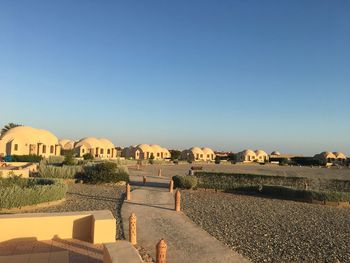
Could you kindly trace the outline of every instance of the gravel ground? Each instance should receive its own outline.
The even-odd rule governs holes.
[[[350,209],[308,204],[297,202],[249,196],[199,191],[184,191],[182,195],[183,209],[187,216],[209,233],[239,253],[257,263],[264,262],[323,262],[350,262]]]
[[[116,219],[117,223],[117,239],[123,239],[124,237],[122,227],[120,211],[123,203],[125,190],[124,186],[120,187],[114,186],[98,185],[76,184],[68,184],[68,191],[66,197],[66,201],[60,205],[44,208],[40,208],[35,210],[27,211],[31,213],[36,212],[65,212],[78,211],[101,210],[110,210],[113,214]]]

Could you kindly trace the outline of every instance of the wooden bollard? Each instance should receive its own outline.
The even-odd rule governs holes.
[[[169,192],[172,193],[173,193],[173,187],[174,183],[172,179],[169,184]]]
[[[161,177],[162,175],[162,170],[160,168],[158,171],[158,176]]]
[[[161,239],[156,246],[156,263],[166,263],[166,258],[167,246],[164,240],[165,239]]]
[[[145,175],[144,177],[143,175],[143,184],[145,185],[147,180]]]
[[[181,210],[181,203],[180,205],[181,199],[181,195],[179,190],[177,190],[175,194],[175,211],[178,212]]]
[[[130,188],[130,184],[128,182],[126,185],[126,200],[129,200],[127,201],[131,200]]]
[[[134,213],[133,212],[129,218],[129,240],[132,245],[136,245],[137,243],[136,227],[136,223],[137,219]]]

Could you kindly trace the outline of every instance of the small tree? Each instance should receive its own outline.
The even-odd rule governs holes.
[[[170,150],[171,155],[171,159],[172,161],[177,160],[179,160],[181,155],[181,151],[177,150]]]
[[[92,154],[91,153],[87,153],[83,155],[84,160],[93,160],[94,158]]]
[[[155,158],[153,153],[152,152],[149,158],[149,163],[152,164],[154,163],[154,160]]]
[[[216,156],[215,160],[215,164],[220,164],[221,162],[221,160],[219,156]]]
[[[70,150],[66,152],[64,161],[63,162],[64,165],[75,165],[74,152],[73,150]]]

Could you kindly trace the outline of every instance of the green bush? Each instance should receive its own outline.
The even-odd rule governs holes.
[[[233,189],[235,191],[244,192],[249,193],[260,194],[271,197],[293,200],[311,201],[313,200],[322,201],[345,202],[350,201],[350,193],[342,192],[334,192],[326,191],[328,192],[320,191],[308,190],[296,189],[287,187],[266,185],[254,186],[249,185],[247,186],[240,186]]]
[[[123,167],[118,167],[117,163],[109,162],[100,162],[102,163],[97,163],[93,165],[86,166],[84,167],[84,171],[81,178],[84,182],[85,183],[97,184],[102,183],[115,183],[120,181],[124,181],[129,182],[129,175],[127,169]]]
[[[186,176],[173,176],[172,179],[174,182],[174,187],[177,188],[191,189],[195,189],[197,186],[198,181],[197,177],[188,175]]]
[[[73,179],[77,177],[82,171],[83,173],[83,166],[78,165],[72,166],[64,166],[66,165],[60,166],[49,165],[45,163],[47,162],[42,161],[39,166],[38,171],[39,176],[43,178],[52,178],[69,179]]]
[[[70,151],[66,151],[65,156],[63,163],[65,165],[74,165],[76,164],[74,156],[74,151],[72,150],[68,150]]]
[[[63,156],[49,156],[48,160],[47,158],[46,160],[47,164],[56,165],[61,165],[64,161],[65,157]]]
[[[215,189],[220,189],[225,190],[232,189],[238,186],[245,185],[261,185],[259,184],[268,185],[272,185],[285,186],[302,189],[305,187],[305,183],[311,186],[311,180],[307,178],[299,177],[273,176],[267,175],[245,174],[222,173],[208,172],[196,172],[195,175],[198,179],[198,187],[202,188]]]
[[[0,209],[18,208],[19,207],[57,200],[64,198],[67,191],[67,185],[60,180],[50,179],[44,179],[40,178],[36,179],[27,179],[15,177],[12,178],[0,179]]]
[[[92,154],[91,153],[87,153],[83,155],[84,160],[93,160],[94,158]]]
[[[195,175],[198,179],[198,187],[202,188],[226,190],[233,189],[238,186],[247,185],[255,186],[260,185],[269,185],[289,187],[297,189],[304,189],[306,184],[310,190],[330,192],[350,192],[350,180],[329,179],[283,176],[248,174],[221,173],[209,172],[196,172]]]
[[[11,159],[11,162],[26,162],[39,163],[43,158],[42,156],[36,155],[12,155],[10,159]]]

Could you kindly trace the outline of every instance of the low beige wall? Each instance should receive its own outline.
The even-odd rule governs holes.
[[[116,232],[116,221],[111,212],[107,210],[101,210],[99,211],[92,211],[60,213],[35,213],[8,215],[0,215],[0,242],[18,238],[35,238],[38,240],[49,240],[55,237],[66,239],[73,238],[97,244],[108,242],[115,242]]]
[[[7,178],[14,175],[17,176],[21,176],[23,178],[29,178],[29,169],[14,169],[10,167],[9,169],[0,168],[0,177],[5,178]]]

